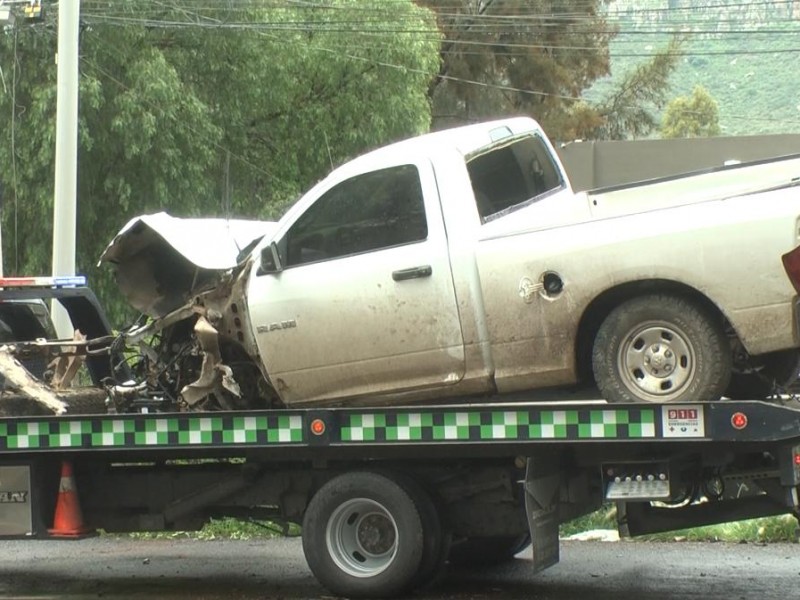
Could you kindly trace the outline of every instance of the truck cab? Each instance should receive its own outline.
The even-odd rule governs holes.
[[[374,151],[338,169],[311,190],[285,215],[272,241],[263,245],[264,260],[251,272],[247,294],[259,352],[286,403],[386,394],[412,399],[415,395],[442,396],[496,392],[496,365],[489,350],[493,315],[485,315],[481,276],[476,268],[476,238],[491,238],[494,220],[541,201],[556,208],[567,204],[564,193],[570,194],[567,178],[552,148],[531,119],[516,119],[492,127],[483,125],[424,136]],[[553,219],[564,220],[562,208],[546,211]],[[271,244],[275,247],[281,270],[272,263]]]

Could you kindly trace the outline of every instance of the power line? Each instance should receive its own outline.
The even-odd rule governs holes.
[[[309,31],[309,25],[313,33],[341,33],[342,27],[338,30],[319,28],[319,21],[289,21],[293,28],[287,28],[287,22],[280,23],[281,27],[270,29],[271,22],[246,22],[242,21],[226,23],[216,18],[197,13],[198,7],[193,4],[192,9],[181,10],[187,19],[195,19],[190,21],[136,18],[128,16],[120,17],[110,17],[106,14],[84,13],[87,17],[110,21],[102,24],[117,26],[135,26],[173,28],[200,27],[222,29],[238,29],[266,36],[281,42],[301,43],[298,39],[278,37],[277,33],[304,33]],[[314,50],[340,56],[346,59],[369,63],[383,68],[396,69],[432,77],[438,74],[370,57],[360,56],[349,51],[316,45],[307,47]],[[529,95],[557,98],[568,101],[583,100],[578,97],[491,83],[444,75],[440,78],[452,82]],[[401,28],[376,30],[356,27],[345,31],[367,37],[377,38],[378,42],[398,33],[413,35],[421,33],[438,34],[438,29]],[[800,52],[800,48],[785,48],[778,50],[764,50],[750,49],[704,52],[682,52],[688,56],[716,56],[752,54],[787,54]],[[351,40],[347,48],[374,53],[387,47],[383,43],[354,45]],[[729,118],[779,122],[796,124],[796,121],[751,116],[725,115]],[[500,45],[476,40],[449,40],[445,37],[444,42],[456,43],[468,47],[473,46]],[[554,48],[543,44],[508,44],[507,46],[525,50],[539,49],[543,47]],[[650,57],[660,53],[612,53],[616,57]],[[574,46],[561,46],[556,49],[587,51],[597,51],[597,48]],[[270,4],[297,9],[299,3],[270,3]],[[319,8],[322,3],[306,2],[303,8]],[[363,24],[365,19],[341,22],[355,25]],[[209,10],[226,8],[231,5],[210,5]],[[250,166],[269,176],[273,175],[244,160]],[[726,6],[750,6],[757,3],[737,3]],[[441,37],[432,37],[426,41],[439,41]],[[738,33],[751,34],[751,30],[743,30]],[[159,7],[164,8],[166,3],[156,2]],[[460,50],[455,52],[462,54],[473,51]],[[114,79],[106,71],[104,76]],[[373,14],[385,14],[385,11],[380,13],[373,10]],[[215,143],[216,148],[227,150]],[[647,34],[665,33],[652,31]],[[766,2],[760,4],[773,4]]]
[[[199,18],[193,21],[169,19],[164,16],[134,16],[126,12],[119,13],[85,10],[83,16],[105,21],[153,26],[175,27],[186,26],[232,29],[285,29],[289,30],[314,28],[332,31],[386,31],[386,18],[392,15],[381,15],[371,19],[334,19],[316,20],[298,19],[246,20],[219,20],[193,13]],[[568,24],[561,18],[552,17],[547,19],[537,19],[533,24],[542,27],[558,27],[565,33],[572,35],[588,33],[616,33],[620,31],[642,34],[670,33],[683,30],[689,33],[724,35],[730,33],[747,33],[760,31],[760,24],[738,30],[723,29],[718,26],[726,23],[742,25],[750,22],[741,18],[721,19],[717,17],[660,23],[655,30],[651,24],[635,24],[625,23],[626,29],[615,27],[603,29],[597,26],[608,21],[596,17],[580,19],[593,24],[592,28],[584,30],[564,27]],[[510,18],[501,22],[480,23],[488,17],[476,17],[475,22],[466,18],[454,19],[451,24],[438,15],[441,25],[460,27],[465,20],[470,21],[470,31],[478,33],[508,33],[530,31],[529,26],[522,17]],[[395,27],[389,30],[410,33],[432,33],[438,31],[440,27],[418,28]],[[791,18],[764,21],[770,25],[796,25],[797,21]],[[688,27],[697,24],[707,25],[712,22],[718,27],[693,31]],[[792,30],[771,28],[763,31],[776,34],[791,34]]]
[[[475,13],[461,12],[448,13],[443,10],[441,2],[432,10],[441,19],[481,21],[499,21],[506,24],[516,24],[529,21],[536,22],[556,21],[562,24],[565,20],[592,21],[599,19],[613,21],[631,15],[645,16],[652,14],[692,12],[692,18],[711,9],[729,11],[730,9],[755,7],[774,8],[782,5],[788,8],[787,13],[791,19],[792,0],[778,1],[721,3],[664,8],[643,8],[614,10],[614,5],[606,12],[589,10],[597,7],[598,2],[590,0],[584,4],[585,8],[580,12],[558,12],[532,13],[494,14],[490,12]],[[309,13],[324,11],[328,16],[343,12],[370,15],[381,18],[392,14],[391,0],[382,0],[380,8],[360,3],[300,2],[241,2],[234,4],[227,2],[205,4],[192,3],[192,13],[198,15],[203,11],[224,12],[225,14],[248,13],[255,7],[267,10],[280,10],[297,12],[307,8]],[[110,5],[105,2],[96,3],[84,0],[84,7],[89,11],[93,5],[107,14],[127,15],[131,13],[131,9],[117,8],[124,5]],[[163,9],[169,7],[165,3],[157,1],[151,3]],[[407,6],[412,3],[408,0],[400,0],[393,3]],[[140,5],[145,3],[139,3],[136,11],[141,12]],[[185,8],[178,4],[177,9]]]
[[[544,97],[552,97],[568,101],[578,101],[584,98],[535,90],[523,89],[510,86],[427,72],[420,69],[415,69],[405,66],[356,55],[351,52],[316,45],[308,47],[319,51],[338,55],[351,60],[366,62],[385,68],[398,69],[417,73],[431,77],[439,76],[443,80],[486,88]],[[270,33],[262,27],[253,27],[251,23],[224,23],[218,19],[210,19],[210,23],[204,23],[205,27],[218,27],[233,26],[284,42],[288,41]],[[800,48],[791,48],[777,50],[748,50],[688,53],[680,53],[684,55],[713,55],[766,54],[795,53],[800,52]],[[728,118],[784,122],[789,123],[796,123],[785,119],[757,118],[749,116],[728,115]],[[639,58],[655,56],[660,53],[638,53],[628,54],[612,52],[613,56],[618,57],[630,56]],[[407,33],[412,34],[421,30],[413,29],[391,30],[389,33]],[[369,51],[382,49],[386,46],[362,46],[358,49],[365,49]],[[518,45],[521,47],[529,49],[542,47],[540,45]],[[189,27],[196,23],[177,22],[182,26]],[[373,31],[363,31],[355,30],[351,33],[373,33]],[[569,49],[594,50],[581,47]],[[473,45],[487,45],[480,42],[474,42]],[[352,41],[347,44],[349,48],[353,48]],[[290,43],[297,40],[289,39]],[[469,41],[463,41],[467,46]],[[285,29],[280,33],[287,33]],[[192,16],[196,14],[189,11]]]
[[[96,16],[89,13],[86,17],[89,23],[96,24],[103,23],[114,26],[136,26],[169,29],[183,29],[202,28],[256,32],[275,31],[297,33],[349,33],[371,35],[379,38],[386,35],[386,42],[392,40],[389,36],[399,34],[433,34],[428,38],[419,38],[428,41],[437,41],[459,46],[471,47],[495,47],[530,50],[596,52],[605,50],[604,46],[587,46],[548,44],[529,44],[504,41],[491,41],[456,39],[438,36],[438,30],[391,29],[387,30],[356,30],[341,28],[312,27],[281,24],[223,23],[205,23]],[[800,47],[792,48],[751,48],[735,50],[705,51],[682,50],[673,54],[683,56],[726,56],[800,53]],[[662,52],[625,52],[611,51],[615,57],[651,58],[663,54]],[[443,54],[464,54],[464,51],[451,49],[442,51]],[[797,35],[800,30],[789,33]]]
[[[217,2],[207,0],[203,2],[192,2],[192,10],[196,12],[207,10],[213,11],[240,12],[248,11],[254,8],[279,8],[314,11],[325,10],[334,12],[343,10],[365,12],[387,12],[392,10],[391,5],[409,5],[411,0],[382,0],[378,3],[342,2],[298,0],[271,1],[263,0],[256,2],[221,0]],[[687,6],[657,7],[642,7],[640,2],[635,9],[619,8],[619,4],[610,6],[605,14],[625,13],[648,14],[692,12],[710,9],[762,8],[789,7],[793,5],[792,0],[768,0],[745,2],[739,1],[729,2],[709,2],[702,4],[694,2]],[[456,1],[451,3],[439,2],[431,3],[439,9],[451,8],[457,10],[464,8],[464,2]],[[106,0],[82,0],[83,6],[109,7],[110,3]],[[583,3],[575,2],[577,9],[583,5],[584,10],[598,7],[599,3],[595,0],[587,0]],[[164,2],[157,0],[149,0],[152,5],[165,6]],[[545,16],[552,13],[541,13],[537,16]],[[471,14],[458,12],[450,14]],[[138,2],[139,6],[148,2]],[[424,4],[425,8],[429,6],[428,2]],[[564,12],[563,14],[577,14]],[[491,13],[484,13],[492,17]]]

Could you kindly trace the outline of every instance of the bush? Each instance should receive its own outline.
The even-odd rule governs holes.
[[[782,515],[781,516],[753,519],[642,536],[635,538],[647,541],[699,541],[752,542],[760,543],[775,542],[798,542],[798,522],[792,515]],[[561,525],[559,534],[564,537],[595,529],[616,529],[616,506],[606,505],[597,511]]]

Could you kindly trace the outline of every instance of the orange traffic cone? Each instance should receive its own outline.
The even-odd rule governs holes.
[[[85,527],[76,488],[71,461],[63,461],[62,466],[60,484],[54,519],[53,528],[48,530],[49,534],[54,537],[66,537],[75,538],[89,534],[90,530]]]

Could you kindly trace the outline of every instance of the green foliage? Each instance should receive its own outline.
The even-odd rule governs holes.
[[[561,524],[559,528],[559,533],[560,537],[567,537],[587,531],[605,529],[617,529],[616,514],[616,507],[612,504],[608,504],[593,512],[583,516]]]
[[[590,102],[599,102],[612,87],[619,86],[624,75],[657,47],[667,44],[674,31],[679,31],[684,40],[681,47],[681,55],[669,80],[668,97],[689,96],[696,85],[702,85],[718,103],[720,133],[724,135],[746,135],[800,132],[800,70],[792,68],[800,55],[800,47],[797,42],[800,31],[800,21],[786,16],[791,7],[789,3],[744,2],[733,5],[709,4],[691,11],[684,10],[663,11],[663,3],[638,1],[618,17],[622,22],[620,34],[610,42],[611,76],[598,81],[585,95]],[[624,10],[618,2],[610,6]],[[656,16],[660,19],[657,23],[651,22]]]
[[[276,523],[253,521],[244,521],[231,518],[213,519],[207,523],[199,533],[200,539],[240,539],[269,538],[281,536],[288,537],[298,537],[301,531],[299,525],[290,522],[284,526]]]
[[[308,6],[252,0],[204,5],[188,0],[165,3],[152,0],[137,0],[121,3],[83,2],[82,17],[86,24],[81,36],[77,265],[111,310],[113,323],[120,324],[126,312],[107,271],[95,269],[98,255],[117,230],[133,215],[163,210],[178,216],[230,216],[250,218],[275,218],[297,195],[336,164],[377,145],[426,131],[431,120],[427,94],[430,75],[439,69],[439,36],[416,36],[419,30],[436,31],[432,13],[408,0],[393,2],[390,10],[379,0],[332,0],[325,3],[336,10],[309,10]],[[55,11],[50,11],[48,22],[0,33],[0,117],[14,126],[0,126],[0,175],[4,266],[6,274],[38,274],[50,272],[55,122]],[[226,205],[226,181],[230,181],[230,202]]]
[[[695,528],[637,537],[636,540],[649,541],[691,541],[704,542],[713,541],[767,543],[796,542],[798,526],[796,519],[790,515],[746,520],[718,525]],[[286,529],[278,524],[247,521],[230,518],[210,520],[199,532],[188,532],[141,533],[132,535],[143,538],[156,538],[160,537],[179,538],[187,537],[204,540],[223,539],[244,539],[269,538],[283,535],[292,537],[300,535],[301,529],[297,524],[289,523]],[[589,514],[561,525],[559,534],[562,538],[588,531],[602,529],[616,529],[616,508],[610,505]]]
[[[670,101],[666,108],[662,121],[661,130],[662,138],[706,137],[720,134],[718,105],[705,88],[699,85],[694,88],[691,97],[680,96]]]
[[[791,515],[777,516],[739,521],[717,525],[693,528],[642,536],[633,539],[647,541],[699,541],[754,542],[797,542],[798,521]],[[617,529],[616,508],[612,505],[607,505],[597,511],[565,523],[560,526],[560,536],[565,537],[597,529]]]
[[[554,139],[600,138],[617,139],[647,135],[658,126],[658,112],[669,97],[669,76],[680,60],[681,38],[670,39],[650,59],[633,65],[600,96],[595,94],[588,100],[582,99],[583,93],[610,71],[609,45],[617,34],[617,27],[607,15],[607,2],[603,0],[554,2],[547,0],[490,1],[486,2],[423,0],[423,4],[436,11],[438,25],[442,35],[442,65],[438,76],[431,85],[430,93],[436,127],[507,115],[528,114],[536,118]]]
[[[551,136],[560,138],[573,128],[575,99],[598,78],[609,73],[608,44],[615,34],[615,29],[603,16],[604,0],[561,0],[524,0],[475,2],[471,0],[424,0],[420,2],[436,12],[438,25],[443,37],[441,50],[442,66],[430,89],[435,127],[507,115],[528,114],[537,119]]]
[[[789,515],[755,519],[733,522],[719,525],[701,527],[638,537],[644,541],[696,541],[700,542],[711,541],[738,542],[770,543],[785,542],[796,542],[798,525],[796,519]]]
[[[698,83],[706,88],[719,105],[719,121],[721,132],[726,135],[748,135],[777,133],[800,132],[800,99],[797,92],[800,85],[800,71],[787,66],[796,63],[800,54],[789,51],[798,49],[797,39],[800,34],[800,22],[789,24],[763,24],[764,28],[785,30],[786,34],[778,35],[754,31],[748,35],[747,46],[755,50],[769,51],[751,55],[728,54],[742,49],[742,40],[729,36],[717,38],[711,37],[698,38],[693,41],[692,49],[705,55],[688,56],[676,71],[673,81],[674,93],[687,95]]]
[[[139,539],[188,538],[208,541],[220,539],[242,540],[272,538],[281,536],[288,537],[295,537],[300,535],[300,526],[291,522],[283,526],[277,523],[254,521],[248,521],[226,517],[219,519],[212,519],[208,522],[198,531],[150,532],[142,532],[129,534],[133,537]]]
[[[676,36],[671,39],[664,49],[657,51],[651,59],[634,65],[628,69],[610,90],[596,104],[594,108],[600,117],[600,125],[575,137],[614,140],[643,137],[655,130],[658,124],[657,111],[663,107],[670,89],[670,77],[677,65],[683,40]]]

